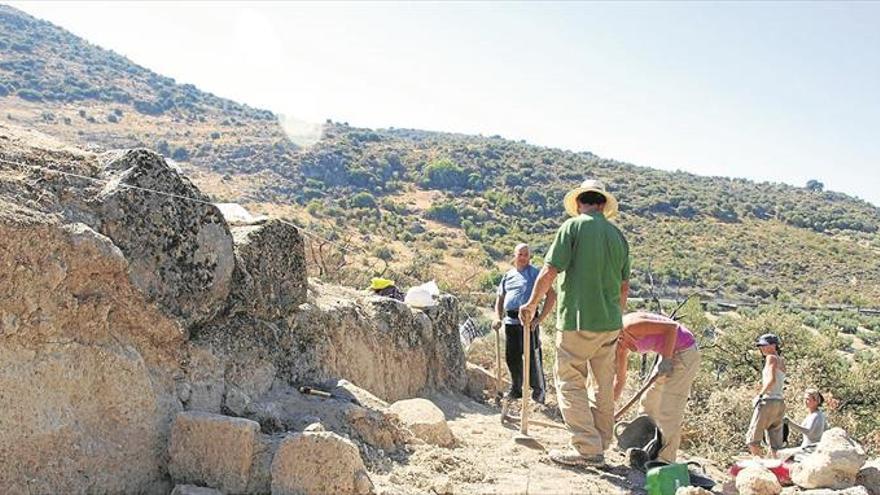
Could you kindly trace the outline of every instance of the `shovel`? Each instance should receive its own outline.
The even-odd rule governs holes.
[[[495,397],[494,399],[496,407],[500,404],[503,398],[501,372],[501,349],[500,326],[494,330],[495,332],[496,354],[495,386]]]
[[[619,421],[622,416],[636,403],[647,390],[658,378],[658,374],[655,372],[645,383],[633,396],[629,401],[614,414],[614,421]]]
[[[530,380],[531,348],[531,332],[534,326],[531,321],[525,322],[523,322],[523,369],[522,404],[521,410],[520,427],[519,433],[514,436],[514,442],[520,444],[532,447],[541,448],[540,444],[528,434],[529,418],[529,400],[531,395]]]

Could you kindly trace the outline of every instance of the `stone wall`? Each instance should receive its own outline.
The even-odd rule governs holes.
[[[347,406],[323,411],[320,401],[300,400],[293,386],[304,384],[333,386],[343,378],[390,402],[436,389],[463,390],[466,368],[457,333],[458,310],[455,299],[443,299],[438,307],[415,311],[398,302],[339,287],[306,282],[302,236],[293,225],[276,221],[230,229],[222,215],[189,181],[157,155],[142,149],[96,155],[67,147],[47,137],[0,123],[0,157],[78,174],[72,177],[49,171],[0,167],[0,363],[0,493],[168,493],[172,487],[168,469],[168,441],[172,418],[185,409],[256,417],[264,429],[286,431],[316,415],[375,448],[390,448],[399,443],[394,425],[380,412]],[[304,411],[278,411],[278,404],[301,407]],[[155,195],[125,184],[166,192]]]

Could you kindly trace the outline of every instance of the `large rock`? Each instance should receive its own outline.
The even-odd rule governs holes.
[[[177,353],[184,339],[179,326],[145,301],[128,279],[128,261],[111,241],[83,224],[59,225],[50,217],[22,208],[0,209],[0,323],[0,404],[0,493],[167,493],[170,489],[165,478],[165,449],[169,420],[181,407],[175,396],[174,378],[179,372]]]
[[[413,309],[394,299],[366,296],[358,291],[325,285],[313,280],[310,288],[314,298],[285,320],[288,331],[280,331],[280,348],[292,349],[281,358],[286,362],[278,367],[295,382],[318,383],[342,377],[388,402],[415,396],[426,391],[443,389],[462,391],[466,384],[464,353],[458,335],[458,302],[452,297],[441,298],[441,305],[427,312]]]
[[[443,412],[429,400],[417,398],[399,401],[391,405],[390,410],[398,415],[403,424],[418,438],[430,444],[446,447],[454,446],[455,439],[447,423]]]
[[[220,211],[180,172],[168,166],[162,157],[145,149],[106,153],[103,157],[101,178],[110,181],[92,201],[94,210],[99,218],[99,230],[112,239],[130,261],[130,276],[132,283],[144,293],[149,300],[157,302],[166,312],[181,320],[185,327],[205,322],[215,316],[225,307],[230,288],[234,264],[232,235]],[[163,195],[136,188],[162,191]]]
[[[262,319],[277,319],[289,314],[306,301],[307,285],[304,245],[303,238],[296,227],[282,220],[271,220],[264,224],[234,227],[232,233],[234,238],[236,259],[233,289],[231,295],[231,312],[244,312]]]
[[[361,495],[371,493],[373,489],[357,447],[350,441],[331,432],[305,432],[290,435],[282,441],[273,459],[271,471],[271,494],[276,495],[327,494],[331,493],[343,495],[354,494]]]
[[[775,475],[767,469],[759,466],[751,466],[744,469],[737,474],[735,482],[736,488],[740,495],[777,495],[781,493],[782,487]]]
[[[797,485],[804,488],[827,488],[840,490],[851,487],[855,484],[856,478],[867,457],[864,449],[841,428],[832,428],[824,433],[814,452],[810,454],[800,463],[794,465],[792,469],[792,481]]]
[[[350,398],[332,391],[334,397],[326,398],[303,394],[294,388],[276,383],[270,391],[257,400],[247,404],[242,415],[260,423],[263,431],[272,432],[301,431],[313,423],[320,422],[325,429],[358,441],[361,445],[392,452],[401,448],[412,439],[412,435],[396,416],[385,408],[365,407],[352,402]]]
[[[246,493],[252,476],[252,469],[260,449],[259,424],[250,420],[199,412],[188,412],[177,415],[172,426],[169,450],[170,459],[169,471],[175,482],[207,485],[228,493]]]

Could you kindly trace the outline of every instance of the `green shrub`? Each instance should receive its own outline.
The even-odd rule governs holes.
[[[181,146],[182,147],[177,147],[174,151],[171,156],[175,161],[185,161],[189,159],[189,153],[187,149]]]
[[[426,217],[449,225],[460,226],[461,222],[460,214],[456,205],[451,202],[440,202],[432,205],[426,212]]]
[[[376,208],[376,201],[373,195],[367,192],[360,192],[351,197],[350,202],[351,206],[355,208]]]
[[[428,187],[438,189],[460,189],[465,188],[468,184],[468,175],[465,169],[448,159],[441,159],[430,163],[426,168],[425,166],[423,184]]]

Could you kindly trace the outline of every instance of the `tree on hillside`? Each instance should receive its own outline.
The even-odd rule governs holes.
[[[810,179],[806,184],[806,189],[813,192],[822,192],[824,189],[824,184],[816,179]]]
[[[425,168],[423,184],[431,188],[449,190],[447,189],[465,188],[468,184],[468,175],[464,168],[447,159],[441,159],[432,162]]]

